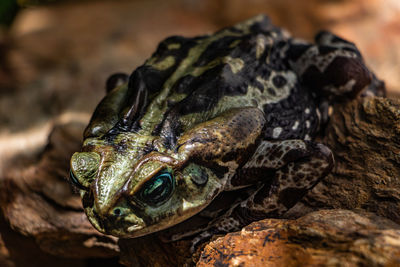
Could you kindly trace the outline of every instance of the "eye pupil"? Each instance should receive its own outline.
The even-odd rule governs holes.
[[[173,190],[174,182],[174,178],[170,172],[163,172],[150,180],[145,184],[142,190],[140,195],[143,201],[151,205],[158,205],[162,203],[167,200],[170,196]]]
[[[121,214],[121,210],[119,208],[115,208],[117,209],[114,209],[114,215],[118,216],[119,215]]]

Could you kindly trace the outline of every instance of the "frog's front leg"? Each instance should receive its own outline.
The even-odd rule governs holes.
[[[254,154],[233,179],[231,184],[235,184],[239,187],[245,185],[246,178],[254,181],[258,180],[261,184],[259,189],[254,192],[249,198],[233,207],[223,216],[211,222],[206,230],[194,238],[193,243],[192,250],[200,243],[208,239],[213,235],[240,230],[240,228],[254,221],[269,217],[277,217],[281,216],[296,203],[325,176],[330,172],[334,164],[332,152],[324,145],[310,141],[298,140],[286,140],[282,141],[263,141],[258,147]]]

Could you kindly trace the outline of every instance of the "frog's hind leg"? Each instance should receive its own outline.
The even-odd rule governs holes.
[[[343,39],[327,31],[323,31],[316,35],[315,39],[316,45],[312,45],[293,39],[289,42],[289,48],[287,54],[289,60],[289,64],[301,79],[302,84],[320,95],[331,96],[346,96],[355,97],[363,88],[368,88],[375,78],[366,66],[360,52],[354,44]]]
[[[241,175],[245,175],[247,172],[266,171],[272,169],[276,169],[271,183],[267,183],[250,198],[241,204],[237,211],[241,214],[250,216],[250,220],[266,217],[277,217],[281,216],[289,209],[293,206],[311,189],[324,177],[329,174],[334,165],[333,155],[329,148],[322,144],[310,141],[298,140],[287,140],[283,141],[263,141],[247,164],[242,167]]]
[[[324,177],[330,172],[334,164],[332,152],[324,145],[310,141],[298,140],[285,140],[283,141],[263,141],[258,147],[251,159],[243,166],[241,170],[235,178],[241,180],[240,176],[247,177],[252,176],[254,180],[258,180],[260,184],[260,188],[253,193],[249,198],[234,206],[224,215],[210,223],[208,228],[194,239],[192,250],[198,244],[214,235],[238,230],[242,227],[254,221],[270,217],[277,217],[281,216],[289,209],[293,206],[311,189]]]

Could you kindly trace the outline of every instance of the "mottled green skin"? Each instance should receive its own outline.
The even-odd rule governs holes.
[[[145,136],[133,133],[118,134],[113,143],[128,145],[121,153],[106,141],[95,138],[88,138],[84,141],[83,150],[88,152],[75,153],[71,160],[71,167],[77,177],[83,177],[81,184],[86,188],[94,187],[97,198],[94,204],[94,209],[90,205],[85,210],[91,223],[100,231],[118,236],[140,236],[169,227],[186,219],[197,213],[209,204],[212,199],[223,189],[227,181],[228,175],[221,179],[221,175],[210,167],[199,165],[189,160],[194,158],[209,157],[205,154],[196,155],[199,150],[203,152],[207,151],[219,163],[223,166],[237,168],[237,162],[220,162],[220,159],[230,151],[221,151],[231,142],[237,142],[231,151],[239,151],[255,144],[255,141],[261,132],[263,123],[254,123],[253,127],[246,129],[250,133],[247,139],[235,138],[224,138],[221,131],[226,130],[221,126],[235,118],[235,110],[228,112],[217,118],[196,126],[182,135],[178,142],[178,150],[165,148],[160,137]],[[157,173],[166,168],[172,170],[176,180],[175,192],[169,200],[159,207],[154,207],[146,205],[135,198],[135,194],[142,185]],[[207,173],[208,181],[204,186],[197,186],[193,181],[193,177],[203,172]],[[190,139],[212,138],[221,139],[221,141],[213,144],[191,143]],[[149,144],[159,147],[158,151],[152,151],[144,156],[137,148],[142,148]],[[93,213],[109,216],[112,227],[105,223],[99,225],[98,216]],[[143,208],[138,216],[131,211],[132,202]],[[112,210],[116,208],[120,209],[125,216],[120,223],[121,216],[114,216]],[[81,189],[81,194],[85,206],[86,191]],[[258,121],[264,121],[263,115],[259,112]],[[249,112],[257,116],[253,109],[249,107]],[[234,126],[231,131],[236,131]]]
[[[241,202],[234,201],[223,207],[225,215],[219,219],[210,215],[209,233],[232,230],[257,218],[282,215],[331,170],[334,161],[328,147],[310,141],[317,132],[326,111],[319,106],[335,96],[355,95],[370,84],[374,77],[365,66],[359,53],[354,45],[329,33],[324,33],[317,37],[317,46],[294,39],[271,24],[265,16],[259,16],[242,23],[222,30],[212,35],[192,38],[172,37],[162,42],[155,53],[129,77],[129,81],[110,90],[97,108],[85,132],[82,152],[75,153],[71,160],[72,181],[79,187],[85,211],[91,223],[101,232],[121,237],[136,237],[162,230],[175,225],[201,212],[222,192],[246,189],[249,197]],[[144,197],[144,189],[158,179],[162,173],[168,173],[171,193],[155,204]],[[202,229],[196,229],[185,234],[189,235]],[[159,196],[163,196],[163,191],[159,188]],[[182,234],[171,238],[177,240]]]

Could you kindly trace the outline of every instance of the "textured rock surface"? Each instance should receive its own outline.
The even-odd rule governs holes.
[[[246,227],[240,232],[231,233],[208,244],[202,253],[197,266],[300,266],[357,266],[400,266],[400,226],[390,221],[371,214],[365,214],[361,215],[347,210],[321,210],[307,215],[296,220],[290,220],[268,219],[253,223]]]
[[[116,238],[108,237],[99,233],[91,226],[82,210],[79,196],[73,193],[71,186],[67,181],[69,165],[68,158],[74,151],[79,150],[80,138],[82,125],[69,124],[62,127],[56,127],[53,131],[47,146],[39,161],[35,164],[24,166],[10,170],[2,182],[1,206],[3,215],[14,230],[26,236],[33,237],[41,249],[51,254],[70,258],[109,257],[116,256],[119,251]]]
[[[196,260],[197,262],[198,255],[192,259],[192,256],[189,249],[190,247],[190,241],[186,240],[170,243],[163,243],[154,233],[153,235],[132,239],[123,239],[119,240],[120,250],[121,248],[120,262],[127,266],[192,266]]]
[[[399,155],[400,149],[400,101],[396,99],[378,98],[366,98],[354,101],[350,103],[337,105],[326,131],[326,135],[322,141],[330,147],[335,154],[336,164],[334,171],[313,189],[305,198],[303,203],[293,207],[288,216],[303,215],[311,209],[332,208],[359,209],[366,210],[400,223],[400,159]]]

